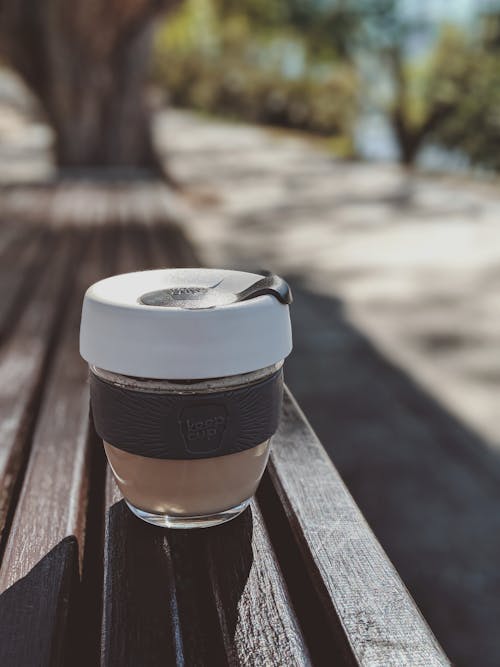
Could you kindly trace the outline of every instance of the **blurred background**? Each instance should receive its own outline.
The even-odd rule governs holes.
[[[182,226],[205,263],[238,268],[270,268],[288,278],[294,290],[295,351],[287,366],[287,380],[372,527],[450,658],[458,665],[488,666],[500,665],[500,426],[497,415],[500,397],[500,11],[500,2],[487,0],[95,0],[89,2],[2,0],[0,4],[0,218],[12,225],[33,221],[61,224],[62,217],[88,225],[110,218],[168,217]]]

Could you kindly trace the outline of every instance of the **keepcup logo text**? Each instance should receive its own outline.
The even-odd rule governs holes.
[[[193,421],[189,419],[186,420],[187,428],[187,436],[188,440],[202,439],[205,438],[209,440],[216,437],[217,433],[217,427],[223,427],[225,424],[225,418],[221,416],[199,421]]]
[[[219,448],[221,444],[223,434],[227,424],[227,414],[224,405],[210,404],[194,406],[183,408],[180,418],[181,431],[186,447],[189,452],[208,452],[213,451]]]

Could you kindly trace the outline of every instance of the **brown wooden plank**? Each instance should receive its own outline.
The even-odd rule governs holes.
[[[163,530],[146,524],[133,516],[125,505],[111,475],[108,473],[105,575],[105,601],[103,631],[103,665],[161,664],[218,665],[311,665],[310,656],[288,595],[287,589],[256,503],[241,516],[225,525],[208,530],[188,531]]]
[[[194,551],[203,555],[200,563],[191,566],[191,570],[210,568],[208,585],[211,599],[215,604],[226,657],[229,664],[309,664],[310,656],[289,597],[287,589],[257,503],[253,501],[251,507],[242,517],[216,529],[205,531],[197,538],[201,542]],[[166,253],[171,266],[198,266],[201,261],[181,226],[164,224],[152,227],[150,241],[156,249],[155,257]],[[185,549],[181,549],[178,541],[173,553],[184,552],[184,557],[178,559],[185,566],[189,559]],[[178,579],[182,577],[182,569],[178,574]],[[196,606],[202,606],[198,600]]]
[[[108,466],[106,477],[104,560],[104,574],[101,663],[105,667],[117,665],[134,667],[139,664],[145,667],[154,667],[159,664],[180,665],[184,663],[171,553],[162,530],[148,525],[134,517],[125,505]],[[138,239],[138,229],[123,225],[116,246],[118,273],[148,268],[150,260],[146,252],[146,229],[143,230],[143,239]]]
[[[102,661],[104,665],[155,665],[159,664],[226,665],[310,664],[309,654],[257,504],[229,524],[208,530],[188,531],[170,531],[147,525],[134,517],[126,507],[108,470],[106,489],[105,575]],[[147,247],[138,243],[134,232],[123,230],[119,271],[136,270],[152,265],[165,265],[171,262],[174,249],[187,242],[182,234],[166,226],[147,230]],[[197,263],[188,245],[178,256],[178,262]]]
[[[100,276],[98,248],[95,242],[84,257],[75,288],[72,292],[68,311],[61,323],[62,330],[54,355],[45,388],[35,431],[33,437],[29,461],[12,523],[0,573],[0,589],[4,589],[22,577],[52,548],[56,546],[68,533],[80,537],[83,531],[80,496],[85,486],[82,479],[86,465],[86,441],[88,437],[88,394],[86,386],[87,369],[78,352],[78,334],[83,292],[92,280]],[[39,513],[52,519],[41,526],[38,522]],[[33,533],[36,528],[36,540]]]
[[[4,340],[8,333],[14,329],[17,317],[23,310],[23,301],[28,298],[33,285],[37,282],[39,273],[47,262],[49,255],[54,243],[52,236],[48,231],[39,227],[33,227],[26,230],[25,234],[18,237],[6,247],[0,258],[0,342]]]
[[[154,220],[151,223],[143,227],[142,233],[145,244],[145,251],[149,268],[182,267],[192,267],[199,266],[200,262],[194,248],[185,234],[183,229],[173,222]]]
[[[76,582],[77,575],[74,566],[77,561],[77,547],[76,540],[70,537],[62,541],[39,561],[26,577],[22,578],[0,595],[0,664],[10,667],[35,667],[45,666],[49,667],[67,664],[63,659],[66,637],[61,633],[48,633],[47,630],[67,621],[69,609],[67,601],[60,591],[70,591]],[[39,517],[41,522],[48,522],[49,518]],[[54,578],[59,584],[54,585]]]
[[[212,531],[207,531],[205,548],[208,563],[211,589],[215,600],[224,644],[229,664],[246,665],[310,665],[311,661],[308,650],[291,602],[288,592],[257,502],[253,501],[250,508],[240,520],[232,521]],[[330,643],[325,636],[325,647]]]
[[[2,220],[0,222],[0,261],[11,251],[14,246],[28,236],[31,229],[31,226],[25,226]]]
[[[311,665],[310,656],[290,601],[288,594],[257,505],[253,503],[242,515],[228,523],[208,530],[186,531],[165,531],[171,554],[177,594],[177,606],[184,649],[184,657],[187,664],[248,665]]]
[[[311,583],[320,599],[333,633],[337,633],[339,622],[348,647],[359,665],[415,666],[449,665],[448,661],[412,599],[354,502],[326,453],[291,395],[287,393],[280,427],[275,437],[269,467],[269,473],[297,544]]]
[[[201,262],[196,249],[191,242],[185,230],[179,225],[171,222],[165,223],[158,223],[154,226],[153,233],[156,239],[156,243],[161,252],[165,253],[168,263],[167,265],[171,267],[193,267],[200,266]]]
[[[79,566],[83,555],[90,464],[87,369],[78,352],[78,334],[83,293],[89,284],[103,275],[104,257],[96,238],[84,256],[71,298],[45,391],[33,439],[30,457],[10,531],[0,572],[0,604],[4,614],[21,627],[30,627],[30,633],[24,633],[24,640],[13,648],[10,639],[4,637],[0,645],[0,664],[4,664],[2,654],[17,658],[14,664],[65,665],[65,646],[68,639],[70,609],[78,599]],[[38,595],[32,595],[31,586],[38,586],[40,571],[46,579]],[[30,596],[30,605],[26,607],[26,596]],[[20,633],[10,632],[9,638]]]
[[[158,269],[174,266],[174,260],[173,259],[163,246],[158,229],[156,225],[150,224],[145,231],[146,251],[148,259],[148,264],[151,269]]]
[[[168,665],[184,665],[171,553],[162,530],[146,524],[133,516],[124,503],[108,470],[106,489],[106,518],[104,562],[104,589],[101,663],[104,667],[118,665],[125,667]]]
[[[53,340],[57,330],[57,320],[67,289],[67,271],[74,257],[71,236],[65,235],[53,247],[50,271],[44,272],[40,279],[33,287],[33,293],[27,301],[25,308],[14,331],[0,352],[0,535],[3,530],[16,479],[26,453],[30,431],[35,415],[40,389],[45,379],[44,374]]]
[[[295,587],[294,603],[300,608],[302,625],[309,640],[315,644],[313,654],[315,663],[325,664],[333,659],[339,659],[342,663],[377,664],[449,664],[400,580],[339,479],[323,449],[311,434],[316,448],[321,452],[321,460],[315,473],[321,473],[315,482],[314,474],[308,478],[315,491],[311,496],[312,503],[305,494],[299,495],[301,470],[292,477],[297,483],[296,508],[306,507],[310,529],[322,521],[321,503],[317,501],[323,491],[314,487],[317,480],[326,479],[324,485],[334,501],[340,495],[345,501],[340,510],[352,517],[353,527],[358,529],[355,538],[364,538],[365,553],[361,552],[357,562],[350,551],[344,555],[352,571],[342,573],[325,587],[320,569],[314,595],[307,589],[307,583]],[[299,533],[307,543],[305,561],[303,552],[299,555],[294,574],[289,570],[287,579],[300,570],[304,571],[304,561],[310,570],[317,567],[314,557],[321,563],[322,548],[327,550],[323,563],[327,572],[338,565],[327,546],[321,544],[324,537],[345,525],[346,532],[342,539],[351,540],[353,530],[344,517],[339,524],[324,528],[324,534],[311,532],[311,536],[304,537],[300,524],[292,522],[296,538]],[[233,626],[226,616],[232,606],[222,603],[217,605],[228,660],[238,660],[240,647],[242,656],[246,654],[245,643],[252,634],[249,625],[242,624],[241,645],[234,643]],[[350,574],[350,582],[359,584],[348,616],[349,624],[337,608],[337,601],[333,596],[335,588],[345,575]],[[223,587],[211,569],[210,586],[216,600]],[[363,565],[371,549],[374,556],[373,564],[358,572],[356,563]],[[302,594],[310,601],[310,609],[296,598]],[[225,562],[220,552],[216,558],[207,557],[211,563]],[[318,592],[327,615],[315,609],[318,605]],[[349,586],[343,585],[344,597],[349,598]],[[378,594],[388,586],[385,598]],[[363,589],[364,584],[372,582],[372,588]],[[252,596],[252,585],[244,593]],[[171,551],[174,555],[181,550],[179,546]],[[343,600],[349,612],[349,599]],[[177,242],[170,240],[169,250]],[[377,581],[378,575],[384,573],[383,566],[386,574]],[[338,501],[334,506],[331,501],[329,507],[339,507]],[[209,554],[214,547],[206,545]],[[389,614],[385,609],[384,605],[389,605]],[[189,560],[186,553],[182,562]],[[362,626],[356,627],[356,618]],[[284,503],[285,512],[290,506]],[[315,534],[318,540],[310,541]],[[163,230],[155,235],[166,234]],[[182,599],[178,605],[182,610]],[[366,628],[362,625],[366,618]],[[276,522],[269,522],[274,527]]]

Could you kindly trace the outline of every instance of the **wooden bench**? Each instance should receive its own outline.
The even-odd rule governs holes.
[[[0,420],[0,559],[0,666],[9,667],[91,665],[143,667],[165,665],[364,665],[428,667],[450,664],[291,395],[287,393],[279,432],[275,438],[270,463],[253,505],[237,519],[218,528],[194,531],[165,531],[138,521],[126,508],[106,466],[102,450],[88,417],[87,369],[78,354],[78,333],[82,295],[89,284],[109,274],[145,268],[194,265],[198,260],[179,228],[167,223],[135,225],[120,221],[86,227],[3,223],[0,232]]]

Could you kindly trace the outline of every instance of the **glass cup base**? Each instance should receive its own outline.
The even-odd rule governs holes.
[[[146,522],[159,527],[179,529],[208,528],[230,521],[240,515],[249,505],[251,497],[241,503],[231,508],[213,514],[184,516],[153,513],[137,508],[133,504],[126,500],[125,501],[127,505],[134,515]]]

